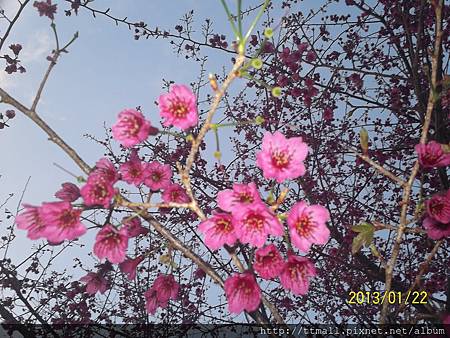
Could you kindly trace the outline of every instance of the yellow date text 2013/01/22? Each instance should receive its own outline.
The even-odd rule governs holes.
[[[386,302],[390,304],[427,304],[428,293],[425,291],[409,291],[405,293],[398,291],[381,292],[375,291],[350,291],[347,301],[348,304],[382,304]]]

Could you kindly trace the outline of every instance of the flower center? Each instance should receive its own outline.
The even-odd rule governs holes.
[[[60,225],[64,228],[72,226],[75,223],[76,219],[74,213],[69,210],[65,210],[61,215],[59,219],[60,223]]]
[[[140,169],[136,167],[132,167],[129,172],[131,177],[135,178],[139,177],[141,175],[141,171]]]
[[[238,290],[243,292],[246,295],[250,295],[252,293],[252,289],[250,285],[245,281],[243,281],[239,284],[238,289]]]
[[[227,219],[222,218],[216,221],[216,225],[220,230],[222,232],[226,233],[230,233],[233,229],[233,228],[230,221]]]
[[[238,198],[239,202],[242,203],[253,203],[254,200],[252,195],[251,194],[247,192],[242,192],[244,193],[239,193]]]
[[[298,218],[296,224],[295,222],[295,227],[298,234],[303,237],[307,237],[310,233],[314,226],[314,224],[312,221],[311,217],[306,215],[303,215]]]
[[[126,130],[124,133],[128,134],[126,135],[135,136],[138,132],[140,127],[138,119],[133,116],[134,117],[129,117],[127,116],[123,118],[124,125],[126,126]]]
[[[101,199],[106,197],[107,195],[107,190],[103,184],[99,182],[98,182],[92,191],[92,196],[96,199]]]
[[[177,118],[185,118],[188,112],[188,108],[185,103],[180,101],[176,101],[171,104],[170,109],[171,113]]]
[[[290,156],[287,151],[274,150],[276,151],[272,152],[272,165],[280,169],[286,168],[288,165],[290,160]]]
[[[153,181],[158,182],[160,181],[162,177],[160,176],[162,176],[160,172],[159,172],[156,171],[152,173],[151,177]]]
[[[173,202],[175,202],[179,199],[180,195],[179,191],[175,191],[171,192],[171,198]]]
[[[425,156],[426,161],[430,163],[432,163],[436,162],[439,157],[436,153],[427,153]]]
[[[106,243],[109,247],[113,247],[117,246],[120,242],[121,241],[120,236],[120,235],[114,232],[111,232],[105,236],[105,241],[108,243]]]
[[[273,252],[269,252],[267,255],[263,256],[258,256],[257,261],[260,264],[265,264],[263,265],[269,264],[275,261],[275,256]]]
[[[263,229],[264,225],[264,217],[260,215],[251,213],[245,220],[245,223],[248,229],[249,228],[250,228],[254,230],[260,231]]]
[[[301,277],[301,279],[304,279],[306,275],[306,273],[304,265],[300,264],[296,264],[292,265],[288,268],[290,275],[292,279],[297,279],[299,274]]]
[[[442,212],[444,208],[444,204],[440,202],[442,201],[431,200],[430,203],[430,208],[432,212],[432,214],[438,214],[442,213]]]

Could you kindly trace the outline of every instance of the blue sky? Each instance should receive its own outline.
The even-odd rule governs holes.
[[[99,16],[95,19],[82,9],[78,17],[65,17],[63,11],[68,5],[58,0],[58,13],[55,20],[59,38],[62,44],[70,40],[75,32],[79,31],[79,37],[70,48],[70,52],[62,57],[54,69],[46,86],[37,111],[46,122],[92,166],[103,154],[103,148],[82,135],[88,133],[102,138],[104,134],[103,125],[111,126],[122,109],[141,106],[147,118],[156,126],[160,127],[160,119],[154,102],[163,90],[163,78],[186,84],[196,81],[200,67],[198,63],[175,55],[167,39],[134,40],[132,32],[125,26],[117,26],[111,21]],[[34,204],[55,200],[53,195],[64,181],[75,181],[72,177],[52,164],[55,162],[77,175],[82,174],[75,164],[55,145],[46,139],[46,135],[25,116],[18,112],[10,127],[0,131],[0,142],[3,157],[0,163],[0,205],[10,192],[16,194],[7,206],[14,213],[27,179],[31,177],[23,202]],[[19,43],[23,46],[21,58],[27,70],[25,74],[7,74],[0,70],[0,86],[29,107],[48,64],[46,58],[54,47],[55,42],[48,18],[39,16],[35,8],[28,5],[6,44]],[[170,1],[148,0],[96,0],[92,6],[100,9],[111,8],[111,14],[121,17],[127,16],[133,21],[144,21],[152,27],[156,26],[172,30],[184,13],[194,8],[197,29],[206,17],[212,19],[216,31],[230,35],[230,31],[222,8],[219,1],[174,0]],[[71,271],[71,262],[74,257],[86,257],[86,261],[95,262],[86,256],[93,246],[95,233],[91,231],[80,240],[88,246],[82,250],[74,248],[68,250],[54,262],[54,268],[61,270],[65,268],[77,278],[84,273],[80,271]],[[25,231],[16,231],[17,238],[7,255],[17,262],[29,255],[37,243],[27,239]],[[222,74],[224,66],[229,68],[231,56],[208,50],[207,72]],[[15,0],[0,1],[7,14],[16,11]],[[7,225],[4,221],[0,226],[0,234],[5,234]],[[242,86],[243,82],[237,81],[235,86]],[[2,111],[10,109],[1,104]],[[247,4],[260,4],[253,0]]]
[[[57,29],[61,44],[70,40],[75,32],[79,31],[79,37],[70,48],[70,52],[61,58],[51,75],[37,110],[41,117],[73,147],[92,166],[103,154],[103,148],[83,136],[87,133],[102,138],[104,134],[103,125],[111,126],[122,109],[141,106],[146,116],[156,127],[160,127],[160,119],[154,102],[163,90],[163,78],[186,84],[196,81],[200,67],[198,63],[175,55],[167,39],[133,40],[133,32],[123,25],[117,26],[112,21],[100,16],[95,19],[88,12],[81,10],[78,17],[65,17],[63,11],[68,5],[63,1],[57,1],[58,13],[56,20]],[[0,131],[0,141],[2,156],[0,163],[0,204],[11,191],[16,195],[7,206],[14,211],[19,199],[20,193],[30,176],[30,182],[24,197],[25,202],[36,204],[54,200],[53,195],[64,181],[75,181],[71,176],[54,166],[54,162],[77,175],[82,174],[75,164],[56,146],[47,140],[45,134],[20,112],[11,123],[11,127]],[[55,42],[48,18],[39,16],[35,8],[29,5],[6,43],[20,43],[24,47],[20,57],[28,71],[24,74],[7,75],[0,71],[0,86],[26,105],[30,105],[48,64],[46,56],[50,54]],[[111,8],[111,14],[120,17],[126,16],[132,21],[144,21],[152,27],[156,26],[173,31],[180,17],[189,10],[194,9],[197,31],[206,17],[214,22],[215,31],[232,36],[219,0],[128,0],[96,0],[91,6],[101,9]],[[223,66],[230,67],[230,55],[208,50],[207,72],[222,74]],[[9,254],[17,261],[31,252],[33,243],[25,237],[25,232],[17,231],[18,238]],[[72,258],[80,255],[80,250],[70,249],[55,263],[58,268],[70,267]],[[15,0],[0,0],[1,6],[10,12],[15,10]],[[90,232],[82,238],[88,249],[92,248],[95,233]],[[236,81],[233,85],[238,89],[242,88],[244,81]],[[248,0],[244,4],[255,5],[262,1]],[[0,234],[4,234],[6,223],[0,223]],[[215,147],[211,144],[209,151],[213,152]],[[2,104],[0,110],[9,109]]]
[[[198,63],[176,56],[167,40],[153,39],[135,41],[131,32],[124,26],[116,27],[113,22],[99,16],[96,20],[86,11],[81,10],[78,17],[65,17],[62,10],[68,6],[60,0],[56,20],[57,29],[61,42],[68,41],[77,30],[80,36],[70,48],[70,52],[61,58],[50,77],[37,111],[69,144],[73,146],[88,163],[93,164],[103,153],[101,148],[84,137],[85,132],[100,137],[104,135],[103,127],[104,121],[109,126],[114,122],[118,112],[123,109],[140,105],[146,115],[156,126],[160,126],[160,121],[154,101],[162,91],[163,78],[184,84],[195,81],[199,71]],[[26,196],[28,201],[37,203],[52,196],[61,182],[70,178],[51,163],[56,162],[71,171],[78,173],[75,165],[55,146],[46,140],[46,136],[25,117],[18,114],[11,127],[0,132],[0,144],[5,145],[2,149],[4,159],[0,166],[0,172],[3,176],[0,182],[1,192],[17,192],[31,175],[31,182]],[[7,42],[22,43],[23,49],[21,57],[28,73],[7,75],[3,71],[0,77],[0,85],[12,95],[29,106],[48,64],[47,58],[55,44],[49,21],[46,17],[39,17],[34,7],[28,6]],[[134,21],[145,21],[152,27],[173,28],[183,14],[194,8],[198,26],[207,17],[212,18],[219,32],[229,32],[219,1],[196,1],[192,0],[174,1],[146,0],[122,1],[115,0],[105,1],[97,0],[93,4],[97,9],[111,7],[111,13],[121,17],[127,16]],[[207,63],[208,72],[221,73],[223,65],[229,65],[230,56],[212,52]],[[7,0],[3,5],[7,10],[14,8],[15,1]]]
[[[163,78],[186,84],[195,80],[199,70],[199,64],[176,56],[167,40],[155,39],[134,41],[132,32],[125,26],[116,27],[112,21],[99,17],[95,19],[85,11],[80,11],[79,17],[66,17],[63,11],[68,5],[59,0],[56,21],[59,38],[62,44],[70,40],[75,32],[79,31],[79,37],[54,68],[37,109],[42,118],[70,144],[92,166],[103,154],[103,148],[82,135],[88,133],[103,139],[104,133],[103,124],[113,125],[119,110],[141,105],[146,116],[155,126],[160,127],[160,119],[154,102],[162,91]],[[34,204],[55,200],[53,195],[64,181],[75,181],[71,176],[54,166],[54,162],[78,175],[82,174],[75,164],[56,146],[47,140],[46,135],[26,117],[18,112],[16,117],[11,123],[11,127],[0,131],[0,142],[3,157],[0,163],[0,205],[10,192],[15,194],[6,207],[14,213],[26,181],[31,177],[23,202]],[[25,74],[8,75],[0,70],[0,86],[26,105],[30,105],[48,64],[46,59],[55,45],[49,18],[40,17],[34,7],[28,5],[6,44],[19,43],[23,46],[21,58],[27,70]],[[221,18],[223,14],[218,2],[212,1],[204,2],[200,9],[197,1],[126,1],[97,1],[93,4],[97,9],[111,7],[111,13],[120,17],[126,16],[135,21],[144,21],[153,27],[173,28],[181,16],[193,7],[200,23],[207,15]],[[86,257],[86,262],[93,261],[86,256],[93,246],[95,233],[91,231],[80,240],[87,245],[85,250],[69,249],[55,261],[54,267],[59,270],[67,267],[70,273],[79,277],[82,271],[71,271],[70,263],[74,257]],[[24,231],[16,231],[17,238],[7,254],[16,262],[28,256],[37,243],[26,238]],[[224,59],[217,58],[207,64],[210,72],[220,72]],[[16,0],[0,2],[7,14],[16,10]],[[0,235],[5,235],[7,223],[0,224]],[[2,111],[9,109],[2,104]]]

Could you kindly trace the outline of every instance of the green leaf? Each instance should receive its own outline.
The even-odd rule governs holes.
[[[374,236],[374,232],[375,230],[373,225],[365,222],[360,224],[353,227],[351,231],[358,232],[358,235],[353,239],[352,246],[352,253],[353,255],[360,251],[363,245],[365,247],[369,247],[372,243]]]
[[[357,225],[356,225],[352,227],[352,231],[357,232],[362,232],[373,231],[374,229],[373,225],[369,223],[365,222],[362,223]]]
[[[364,239],[362,235],[360,234],[353,239],[352,246],[352,255],[353,255],[360,251],[360,250],[364,243]]]

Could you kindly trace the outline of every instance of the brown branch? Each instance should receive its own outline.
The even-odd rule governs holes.
[[[221,99],[225,94],[228,87],[231,83],[238,75],[238,70],[246,58],[241,55],[236,61],[232,71],[223,84],[221,89],[217,92],[207,118],[196,139],[194,139],[189,157],[185,168],[180,171],[184,183],[188,193],[193,202],[189,204],[166,204],[170,207],[187,207],[197,213],[202,220],[206,219],[193,196],[189,176],[189,171],[192,166],[200,145],[210,127],[213,116],[219,105]],[[141,209],[142,205],[152,207],[149,203],[145,204],[139,203],[132,203],[120,195],[121,202],[132,209],[153,226],[155,230],[167,240],[174,249],[178,250],[202,269],[211,277],[213,281],[223,288],[224,283],[221,277],[215,272],[213,267],[206,262],[177,238],[173,236],[171,232],[153,218],[145,209]],[[35,123],[49,136],[49,140],[53,142],[63,150],[80,168],[85,174],[89,174],[91,170],[90,166],[80,157],[76,151],[72,148],[49,126],[38,115],[34,109],[29,109],[9,94],[4,90],[0,88],[1,103],[10,104],[23,113]],[[43,79],[33,102],[33,107],[36,108],[38,102],[44,86],[52,69],[56,62],[51,62]],[[279,323],[283,323],[281,316],[278,314],[277,309],[263,297],[263,303],[268,306]],[[258,311],[249,314],[258,322],[263,324],[267,322]]]
[[[379,172],[393,181],[397,183],[401,186],[404,187],[407,183],[394,174],[377,163],[371,159],[370,158],[369,156],[361,154],[354,149],[349,147],[346,147],[348,151],[349,151],[360,158],[374,168]]]
[[[415,279],[413,284],[411,285],[406,293],[409,294],[416,289],[420,282],[421,277],[424,275],[427,270],[429,266],[429,265],[436,254],[440,246],[444,241],[443,239],[442,239],[437,242],[430,253],[427,257],[425,261],[421,264],[420,265],[419,271]],[[402,303],[398,309],[397,308],[396,314],[400,313],[405,308],[407,304],[406,303]]]
[[[437,97],[435,91],[437,83],[438,73],[438,63],[442,49],[441,51],[442,35],[442,20],[443,0],[439,0],[435,7],[436,23],[436,37],[432,59],[432,71],[430,88],[426,113],[423,124],[420,140],[421,145],[426,143],[426,142],[432,114]],[[416,160],[410,176],[406,184],[403,188],[403,194],[400,221],[390,260],[387,265],[385,273],[386,285],[385,290],[386,294],[390,292],[392,282],[393,272],[399,254],[404,232],[406,228],[407,220],[407,213],[411,195],[413,183],[419,171],[419,162]],[[380,322],[381,324],[385,324],[387,318],[389,306],[388,302],[384,302],[382,306]]]
[[[36,112],[26,107],[21,103],[10,95],[4,89],[0,88],[1,103],[9,104],[17,109],[24,114],[29,118],[36,124],[49,136],[49,140],[54,143],[62,149],[80,168],[84,173],[88,174],[91,170],[90,166],[79,156],[75,150],[71,147],[55,132],[53,130],[44,120],[42,120]]]
[[[25,0],[23,3],[19,2],[20,4],[20,6],[15,16],[10,22],[6,31],[2,38],[0,38],[0,51],[1,51],[3,46],[9,35],[12,29],[12,28],[20,16],[22,11],[29,2],[31,0]]]

